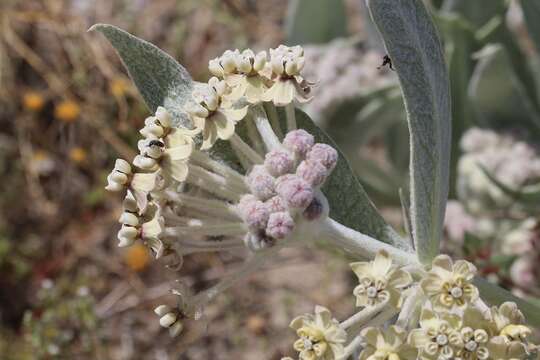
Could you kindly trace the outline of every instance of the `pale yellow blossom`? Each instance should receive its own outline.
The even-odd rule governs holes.
[[[321,306],[315,306],[315,314],[306,314],[296,318],[291,322],[290,327],[296,330],[297,334],[300,338],[294,344],[294,349],[299,352],[299,360],[332,360],[337,359],[343,354],[344,348],[343,346],[347,338],[345,330],[341,328],[337,320],[332,318],[329,310]]]
[[[381,249],[376,255],[374,260],[369,262],[358,262],[350,264],[352,269],[359,279],[359,285],[352,291],[357,300],[355,305],[360,306],[371,306],[385,302],[395,307],[400,307],[402,298],[400,293],[403,289],[411,284],[412,278],[409,273],[393,264],[389,254],[385,251]]]
[[[420,284],[426,295],[429,296],[433,305],[436,310],[446,309],[450,309],[455,306],[462,307],[467,304],[473,303],[478,297],[478,290],[471,282],[477,270],[474,265],[464,260],[459,260],[454,264],[449,256],[445,255],[439,255],[433,260],[431,269]]]
[[[416,359],[417,354],[417,350],[413,347],[407,344],[407,332],[399,327],[397,326],[391,326],[384,330],[373,327],[369,327],[362,330],[361,335],[366,343],[364,349],[360,355],[359,360],[411,360]]]
[[[447,313],[437,313],[425,307],[422,311],[420,319],[420,328],[412,330],[408,337],[409,344],[419,350],[419,359],[434,359],[443,358],[447,359],[453,357],[457,351],[463,347],[463,342],[459,330],[461,326],[461,320],[458,315]]]

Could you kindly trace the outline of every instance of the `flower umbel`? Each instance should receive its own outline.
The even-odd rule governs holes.
[[[392,260],[386,251],[380,251],[376,256],[374,260],[370,262],[358,262],[350,264],[352,269],[359,279],[359,285],[354,289],[353,293],[356,297],[356,306],[372,306],[380,303],[387,302],[392,306],[397,307],[401,306],[401,295],[400,291],[411,284],[412,278],[408,272],[392,264]]]
[[[347,335],[345,331],[340,326],[338,321],[332,318],[329,310],[321,306],[315,306],[315,314],[306,314],[293,319],[290,325],[297,333],[300,338],[294,344],[294,349],[299,352],[299,360],[331,360],[338,359],[343,353],[343,345],[346,341]]]
[[[462,307],[475,301],[478,297],[478,289],[470,283],[476,272],[476,269],[474,265],[464,260],[459,260],[454,264],[449,256],[445,255],[439,255],[433,261],[431,270],[427,274],[426,278],[422,280],[420,284],[424,292],[430,297],[434,307],[438,309],[450,309],[455,306]]]

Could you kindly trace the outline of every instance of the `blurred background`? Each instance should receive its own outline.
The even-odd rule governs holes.
[[[180,274],[169,271],[151,257],[144,245],[119,250],[116,238],[122,199],[104,191],[105,179],[117,157],[131,159],[135,155],[138,133],[148,112],[110,45],[98,34],[85,32],[93,23],[111,23],[159,46],[183,64],[196,80],[208,80],[207,62],[227,49],[250,47],[258,51],[283,43],[304,45],[307,59],[306,78],[318,80],[315,99],[303,109],[340,144],[369,194],[391,223],[403,230],[399,191],[408,192],[408,131],[396,74],[387,67],[380,67],[385,52],[361,0],[136,0],[0,0],[0,359],[276,359],[292,354],[293,332],[285,330],[293,317],[309,310],[317,303],[333,309],[337,317],[344,317],[353,310],[352,290],[354,283],[345,255],[328,249],[287,250],[278,263],[211,303],[198,327],[173,340],[160,327],[151,309],[167,296],[172,281],[180,278],[196,289],[207,288],[235,259],[205,253],[187,258]],[[488,279],[540,305],[540,227],[538,223],[540,200],[540,4],[535,0],[436,0],[427,1],[444,43],[451,80],[453,108],[453,141],[451,199],[447,211],[444,252],[473,261]],[[302,272],[302,279],[290,275]]]

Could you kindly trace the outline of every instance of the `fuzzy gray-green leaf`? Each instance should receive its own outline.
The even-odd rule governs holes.
[[[303,44],[321,44],[326,43],[338,37],[343,37],[347,35],[347,22],[345,5],[343,0],[290,0],[286,24],[287,38],[287,43],[292,45]]]
[[[438,254],[448,190],[451,134],[451,107],[449,89],[449,80],[442,48],[435,28],[429,14],[422,1],[416,0],[367,0],[371,15],[385,42],[386,48],[397,72],[402,89],[408,118],[411,141],[411,220],[414,240],[419,259],[424,263],[430,263],[433,257]]]
[[[89,31],[97,31],[103,34],[115,49],[122,60],[129,74],[150,110],[154,113],[158,106],[164,106],[172,113],[177,124],[189,127],[190,123],[183,109],[184,103],[190,99],[194,83],[186,69],[170,56],[152,44],[114,26],[105,24],[97,24],[91,27]]]

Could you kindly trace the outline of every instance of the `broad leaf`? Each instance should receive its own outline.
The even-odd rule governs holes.
[[[385,42],[386,48],[398,74],[403,93],[408,118],[411,140],[411,214],[412,230],[416,249],[420,261],[427,264],[438,254],[448,190],[451,134],[451,111],[449,81],[442,48],[434,25],[422,1],[412,0],[367,0],[371,15]]]
[[[151,112],[155,112],[158,106],[163,106],[172,113],[177,124],[190,127],[190,123],[183,109],[184,104],[190,99],[194,84],[187,70],[169,55],[150,43],[134,36],[114,26],[105,24],[95,24],[88,31],[98,31],[106,37],[115,49],[122,60],[130,76],[138,89]]]
[[[477,116],[480,121],[489,126],[515,126],[520,122],[537,131],[540,129],[540,118],[533,104],[522,83],[513,71],[506,49],[500,45],[488,45],[477,54],[479,60],[470,82],[469,93],[473,105],[477,112]]]
[[[291,45],[304,44],[324,44],[336,38],[347,36],[347,22],[345,5],[343,0],[290,0],[289,5],[286,23],[287,43]]]

